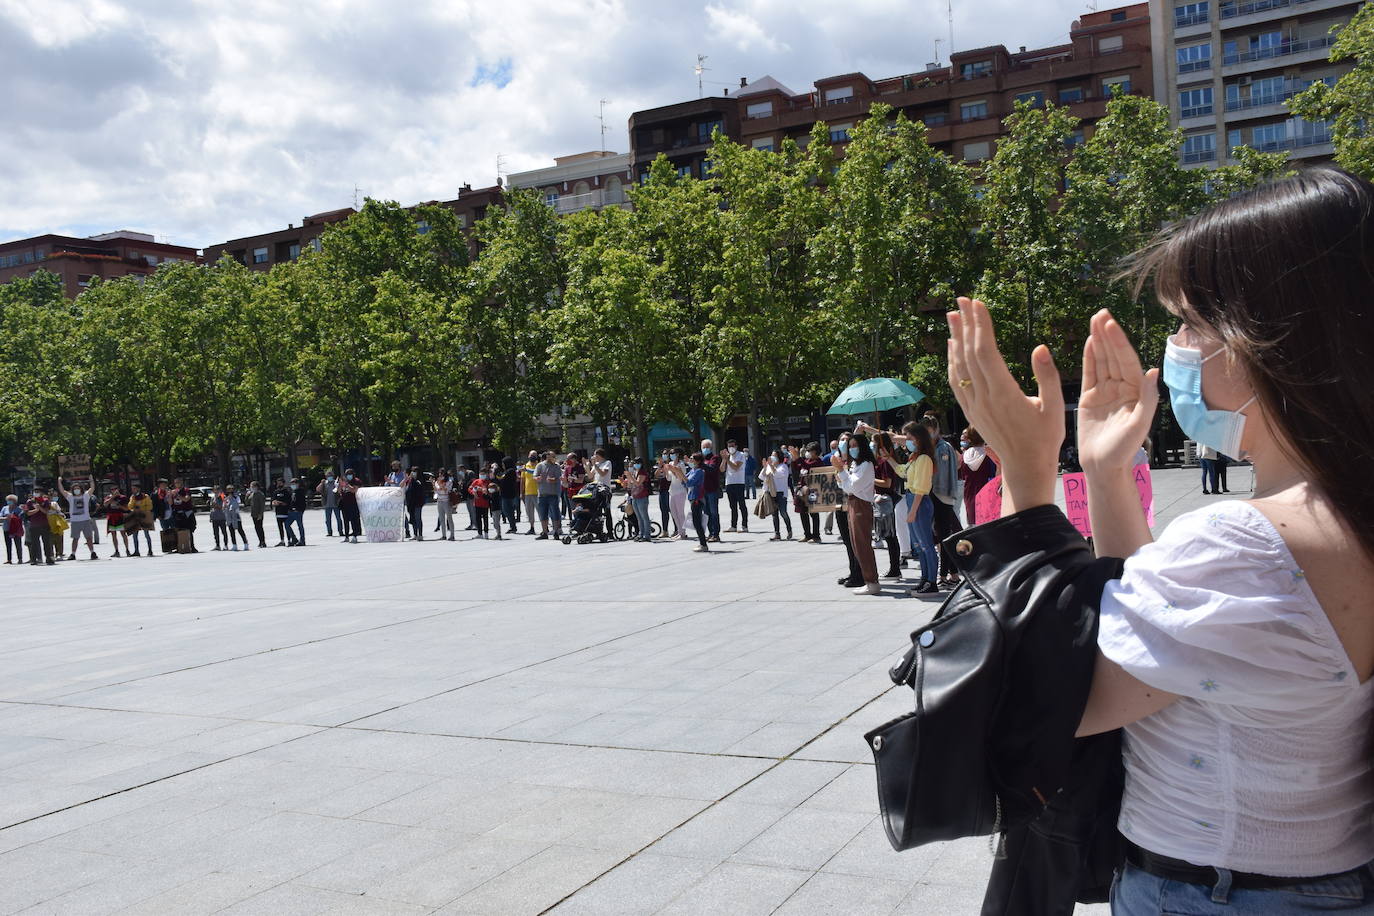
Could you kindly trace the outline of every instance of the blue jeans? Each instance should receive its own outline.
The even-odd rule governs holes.
[[[538,495],[537,500],[537,509],[540,520],[546,525],[551,519],[555,532],[560,532],[562,515],[560,503],[561,495]]]
[[[338,506],[326,506],[324,509],[324,517],[326,525],[327,536],[333,536],[334,532],[334,527],[333,523],[336,518],[339,526],[340,534],[344,531],[342,517]]]
[[[914,557],[920,564],[922,578],[929,582],[938,582],[938,557],[933,528],[934,509],[931,495],[925,494],[921,499],[914,522],[909,523],[909,533]],[[908,491],[905,495],[906,511],[909,513],[916,496]]]
[[[720,533],[720,519],[718,506],[720,493],[703,493],[709,537],[718,538]]]
[[[633,506],[637,522],[638,534],[638,541],[652,541],[651,526],[651,520],[649,514],[649,498],[632,498]]]
[[[301,545],[305,543],[305,537],[303,525],[303,512],[298,510],[293,510],[288,514],[286,526],[288,533],[293,524],[296,526],[298,534],[298,541]]]
[[[1329,879],[1270,889],[1239,889],[1231,887],[1232,872],[1217,868],[1218,880],[1212,887],[1162,879],[1127,863],[1116,876],[1110,895],[1112,916],[1158,916],[1161,912],[1183,916],[1280,916],[1287,914],[1342,912],[1374,913],[1374,881],[1368,865]]]

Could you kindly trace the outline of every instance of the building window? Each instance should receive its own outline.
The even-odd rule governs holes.
[[[559,198],[559,192],[556,190],[550,190],[545,192],[544,197],[544,202],[550,207],[556,209]]]
[[[295,260],[299,258],[301,254],[301,246],[299,242],[293,242],[288,245],[288,260]]]
[[[1175,5],[1175,22],[1176,28],[1208,22],[1209,17],[1209,3],[1205,1]]]
[[[77,280],[77,285],[83,289],[89,287],[91,281],[94,275],[78,275]]]
[[[723,122],[718,119],[713,121],[697,123],[697,136],[698,142],[705,143],[711,141],[713,132],[720,131],[723,133]]]
[[[1065,139],[1065,146],[1069,149],[1073,149],[1084,144],[1085,140],[1084,131],[1081,129],[1076,130]]]
[[[979,142],[965,144],[963,148],[963,160],[967,162],[980,161],[989,158],[991,145],[989,141],[981,141]]]
[[[1213,90],[1211,86],[1179,91],[1180,118],[1190,118],[1213,114]]]
[[[1019,94],[1015,96],[1015,101],[1019,102],[1023,102],[1035,108],[1039,108],[1043,107],[1045,100],[1045,93],[1042,91],[1033,91]]]
[[[1111,13],[1110,21],[1114,22],[1125,21],[1127,17],[1127,14],[1125,10],[1116,10]]]
[[[310,241],[310,245],[313,250],[317,252],[322,251],[322,242],[319,237],[315,237]]]
[[[984,76],[992,71],[992,61],[988,60],[973,62],[961,64],[960,73],[962,79],[970,79]]]
[[[1211,132],[1203,134],[1197,134],[1186,137],[1183,144],[1183,162],[1188,163],[1198,163],[1216,160],[1216,134]]]
[[[268,249],[265,247],[254,248],[252,252],[252,263],[257,264],[267,263],[268,259]]]
[[[1176,48],[1177,69],[1179,73],[1188,73],[1211,68],[1211,47],[1209,42],[1185,47]]]
[[[1116,76],[1103,79],[1101,84],[1102,90],[1102,94],[1104,98],[1111,98],[1113,94],[1113,87],[1119,87],[1119,92],[1123,95],[1130,94],[1131,90],[1131,81],[1129,76]]]
[[[1102,37],[1098,41],[1098,54],[1108,54],[1122,51],[1124,47],[1124,38],[1120,35]]]
[[[692,178],[693,173],[691,164],[676,166],[676,173],[679,178]]]
[[[1243,134],[1240,129],[1233,129],[1228,131],[1228,150],[1233,151],[1238,147],[1244,145]]]
[[[837,104],[843,104],[852,101],[854,97],[854,91],[852,86],[824,90],[824,100],[826,105]]]
[[[459,228],[466,228],[468,221],[468,215],[465,213],[456,214],[456,223]]]
[[[829,130],[830,139],[832,143],[840,143],[849,141],[849,133],[853,125],[849,123],[844,124],[832,125]]]
[[[931,127],[943,125],[947,122],[947,114],[942,112],[923,116],[922,121],[927,127]]]
[[[1286,124],[1281,123],[1253,127],[1251,144],[1255,149],[1266,152],[1275,151],[1286,147],[1287,133]]]
[[[1082,87],[1073,87],[1059,90],[1058,99],[1060,104],[1070,104],[1083,101],[1084,95],[1084,91]]]
[[[752,148],[756,150],[761,150],[769,152],[775,151],[774,140],[770,137],[758,138],[752,141]]]
[[[746,118],[751,119],[766,118],[772,115],[772,101],[765,101],[747,105],[746,111]]]
[[[963,103],[960,106],[960,117],[962,121],[970,121],[983,119],[988,117],[988,106],[986,101],[975,101],[977,102]]]

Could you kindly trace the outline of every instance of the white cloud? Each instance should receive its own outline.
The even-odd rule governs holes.
[[[711,36],[725,41],[740,51],[761,50],[774,53],[789,50],[788,46],[769,35],[759,21],[747,12],[737,9],[729,9],[715,3],[705,6]]]
[[[552,157],[599,147],[598,99],[606,98],[610,149],[626,150],[625,124],[631,112],[696,97],[695,56],[708,54],[705,90],[714,93],[768,73],[800,92],[820,77],[858,70],[876,78],[920,70],[931,57],[933,38],[944,36],[944,0],[732,0],[419,0],[397,5],[371,0],[314,0],[307,4],[260,0],[227,4],[209,0],[0,0],[0,81],[8,100],[0,112],[0,161],[6,163],[0,205],[0,240],[51,231],[85,234],[116,228],[142,229],[196,247],[271,229],[351,202],[355,183],[367,194],[406,202],[453,197],[462,183],[492,185],[499,154],[507,172],[550,165]],[[983,0],[976,17],[956,20],[957,46],[1044,44],[1065,40],[1080,0]]]

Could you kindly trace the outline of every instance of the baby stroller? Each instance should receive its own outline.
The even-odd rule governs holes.
[[[575,538],[579,544],[587,544],[595,540],[606,542],[610,537],[607,520],[611,498],[611,491],[609,487],[599,484],[588,484],[572,497],[573,508],[569,534],[563,537],[563,544],[570,544]]]

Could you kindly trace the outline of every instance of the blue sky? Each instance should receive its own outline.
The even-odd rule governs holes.
[[[127,227],[195,248],[300,221],[303,216],[352,204],[354,192],[408,203],[454,197],[460,184],[494,184],[499,155],[506,173],[551,165],[554,156],[599,148],[598,100],[607,98],[608,147],[626,150],[625,124],[631,112],[696,97],[695,55],[707,54],[706,92],[769,74],[799,92],[820,77],[858,70],[876,78],[918,71],[935,58],[935,40],[946,37],[945,0],[584,0],[412,0],[314,0],[307,4],[252,0],[227,4],[203,0],[0,0],[0,85],[6,86],[7,104],[0,108],[0,161],[7,163],[0,203],[0,241],[49,231],[83,235]],[[992,44],[1040,46],[1066,41],[1071,21],[1087,8],[1083,0],[963,0],[955,5],[955,46],[960,49]]]

